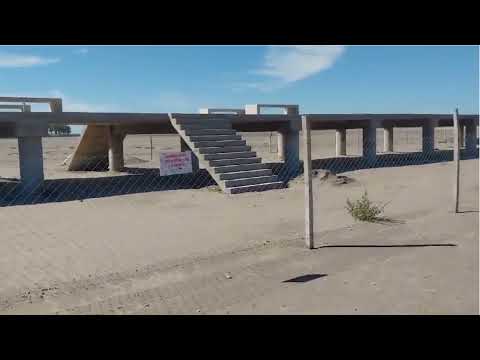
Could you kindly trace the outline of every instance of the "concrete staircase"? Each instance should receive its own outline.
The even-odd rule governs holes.
[[[171,123],[199,160],[199,164],[206,169],[224,192],[231,194],[284,188],[285,184],[274,175],[267,164],[263,164],[261,160],[241,136],[233,129],[230,121],[216,118],[206,120],[189,116],[191,117],[171,117]]]

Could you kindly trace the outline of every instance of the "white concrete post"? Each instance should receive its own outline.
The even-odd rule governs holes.
[[[20,176],[22,184],[29,187],[36,187],[44,181],[43,161],[42,136],[26,136],[18,138],[19,161],[20,169]]]
[[[19,163],[20,169],[20,177],[22,185],[25,190],[32,190],[39,185],[43,183],[44,179],[42,136],[28,136],[30,131],[26,131],[21,134],[26,136],[18,136]],[[22,109],[23,112],[31,112],[31,106],[29,105],[23,104]],[[32,131],[30,134],[36,133],[36,131]],[[46,128],[44,133],[47,133]]]
[[[375,164],[376,160],[376,123],[370,121],[367,126],[362,129],[363,134],[362,138],[363,142],[363,156],[367,164],[371,165]]]
[[[346,129],[336,129],[336,156],[345,156],[346,154]]]
[[[278,160],[283,162],[284,160],[285,162],[286,150],[286,136],[285,132],[283,132],[279,131],[281,132],[277,132],[277,152]]]
[[[467,124],[466,127],[465,146],[467,153],[472,154],[474,154],[477,150],[477,128],[476,124],[472,121],[472,122]]]
[[[107,126],[107,132],[109,147],[108,155],[109,163],[109,170],[115,172],[122,171],[124,167],[123,139],[123,135],[116,133],[114,126]]]
[[[463,148],[465,145],[465,126],[460,124],[459,125],[459,144],[460,148]]]
[[[384,152],[393,152],[393,127],[389,126],[384,128]]]
[[[430,154],[434,152],[434,148],[435,140],[434,136],[435,122],[434,120],[429,120],[425,121],[422,127],[422,149],[423,153]]]
[[[305,238],[306,246],[310,249],[314,248],[313,214],[312,176],[311,149],[310,122],[305,114],[302,117],[303,141],[303,148],[304,152],[303,156],[305,189]]]
[[[459,201],[459,186],[460,164],[460,136],[458,116],[458,109],[455,109],[453,116],[453,122],[454,144],[453,152],[454,168],[455,168],[454,175],[454,209],[455,213],[458,213]]]

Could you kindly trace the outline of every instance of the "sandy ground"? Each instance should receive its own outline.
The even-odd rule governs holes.
[[[149,192],[62,202],[0,207],[0,313],[119,314],[271,314],[312,313],[321,314],[470,314],[479,312],[478,252],[478,159],[462,160],[460,214],[452,214],[452,162],[441,162],[432,164],[357,170],[343,173],[350,181],[340,185],[320,172],[314,179],[316,250],[308,250],[303,247],[304,215],[302,178],[294,179],[288,189],[228,196],[207,188]],[[179,137],[153,136],[154,156],[150,162],[150,141],[148,136],[132,136],[126,138],[125,151],[127,167],[156,167],[159,151],[179,149]],[[50,179],[73,177],[104,177],[107,173],[69,173],[61,163],[72,150],[79,138],[51,138],[44,140],[46,177]],[[346,198],[357,198],[367,189],[372,200],[387,202],[386,214],[392,222],[371,224],[355,223],[345,210]],[[17,141],[1,139],[0,144],[0,177],[18,177]],[[334,136],[332,132],[323,132],[313,138],[313,158],[333,156]],[[246,141],[268,161],[275,161],[275,154],[269,151],[269,133],[249,135]],[[397,135],[397,146],[403,151],[419,151],[421,136],[414,130]],[[351,131],[348,153],[361,152],[361,136]],[[437,147],[449,146],[437,135]],[[287,282],[299,276],[305,276],[305,282]]]

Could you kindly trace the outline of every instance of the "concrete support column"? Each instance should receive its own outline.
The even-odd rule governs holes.
[[[466,147],[465,146],[465,126],[462,124],[460,124],[459,127],[459,144],[460,148]]]
[[[384,130],[384,152],[393,152],[393,127],[385,127]]]
[[[435,137],[434,138],[435,128],[435,122],[433,121],[427,121],[423,124],[422,129],[422,151],[425,153],[433,153],[434,151]]]
[[[300,170],[299,149],[299,130],[291,130],[285,133],[285,164],[287,172],[289,178],[294,177],[298,175]]]
[[[376,161],[376,124],[371,123],[362,129],[363,151],[363,157],[366,162],[370,165],[374,165]]]
[[[283,132],[277,132],[277,150],[278,160],[282,162],[285,161],[286,151],[286,134]]]
[[[108,137],[109,149],[108,154],[109,166],[109,170],[115,172],[122,171],[124,167],[124,158],[123,145],[124,135],[116,132],[114,126],[109,126],[107,131],[108,133]]]
[[[471,123],[466,125],[466,130],[465,143],[466,151],[471,154],[475,153],[477,150],[477,140],[478,142],[477,133],[477,126],[475,123]]]
[[[342,156],[346,155],[346,129],[336,129],[336,156]]]
[[[191,151],[191,155],[192,159],[192,173],[195,174],[199,169],[199,162],[198,158],[193,151],[192,152],[191,150],[187,143],[180,137],[180,152]]]
[[[21,184],[29,188],[33,188],[43,183],[44,179],[43,159],[42,138],[41,136],[27,136],[18,138],[19,159]]]

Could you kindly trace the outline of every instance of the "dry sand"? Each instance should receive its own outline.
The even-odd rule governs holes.
[[[354,181],[338,185],[330,179],[322,180],[322,171],[314,179],[316,250],[310,251],[303,247],[304,214],[302,178],[292,181],[288,189],[228,196],[207,188],[149,192],[62,202],[0,207],[0,313],[142,314],[269,313],[374,313],[408,313],[419,314],[442,313],[478,313],[478,159],[462,160],[460,214],[451,214],[453,166],[451,162],[350,171],[342,174]],[[157,167],[158,151],[179,150],[179,141],[177,136],[153,136],[154,158],[150,161],[149,136],[129,136],[125,143],[126,164],[130,167]],[[45,175],[49,179],[109,176],[101,172],[69,173],[61,163],[72,150],[79,138],[44,138]],[[346,199],[359,197],[366,188],[374,201],[389,201],[385,212],[394,222],[381,224],[356,224],[344,210]],[[0,139],[0,178],[18,178],[18,158],[15,140]],[[314,133],[313,158],[333,156],[334,132]],[[275,161],[275,154],[269,152],[269,133],[248,135],[247,141],[266,161]],[[421,143],[418,130],[409,129],[397,136],[397,145],[404,151],[418,151]],[[360,154],[361,138],[358,132],[350,132],[348,154]],[[308,274],[319,274],[307,282],[283,282],[289,279]],[[437,147],[448,148],[439,133]]]

